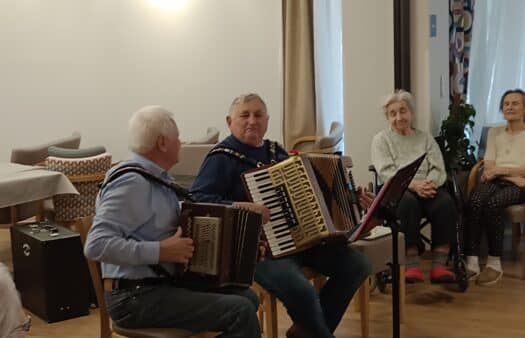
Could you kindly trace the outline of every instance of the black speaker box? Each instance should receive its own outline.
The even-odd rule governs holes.
[[[91,282],[83,252],[79,234],[61,226],[48,223],[18,225],[11,227],[11,240],[14,276],[15,284],[21,295],[22,302],[25,308],[50,323],[89,314],[89,294]]]

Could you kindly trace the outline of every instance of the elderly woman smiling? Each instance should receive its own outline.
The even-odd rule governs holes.
[[[397,212],[406,241],[406,280],[413,282],[420,282],[424,280],[424,275],[421,268],[418,254],[419,228],[420,221],[424,217],[428,219],[432,226],[432,268],[430,276],[431,282],[435,283],[452,281],[456,277],[445,266],[449,251],[457,215],[456,207],[451,197],[446,190],[442,187],[446,180],[446,173],[442,156],[439,148],[433,137],[427,133],[413,128],[412,123],[414,112],[412,94],[403,90],[399,90],[387,97],[383,109],[390,127],[376,134],[372,142],[372,161],[378,173],[380,181],[384,182],[390,177],[401,167],[411,162],[417,157],[426,152],[426,157],[402,198],[399,204]]]

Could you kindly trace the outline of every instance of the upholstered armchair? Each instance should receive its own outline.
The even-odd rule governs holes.
[[[343,125],[336,121],[331,123],[329,134],[326,136],[306,136],[300,137],[292,141],[290,149],[296,150],[300,152],[333,153],[341,150],[342,146],[343,134]]]
[[[54,221],[61,224],[68,226],[72,224],[80,218],[95,215],[95,203],[99,188],[99,184],[104,180],[106,172],[111,168],[111,155],[105,152],[102,153],[94,156],[79,158],[66,158],[50,156],[46,160],[46,165],[49,170],[59,171],[66,175],[73,184],[79,193],[79,195],[58,195],[53,197],[54,213]]]

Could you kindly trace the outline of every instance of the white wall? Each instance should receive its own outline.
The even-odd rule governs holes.
[[[351,1],[342,1],[343,7],[343,67],[344,71],[343,82],[344,101],[345,153],[352,157],[354,164],[353,174],[357,185],[364,185],[372,179],[368,171],[368,166],[371,162],[370,150],[372,137],[378,132],[386,127],[387,123],[381,109],[382,99],[394,90],[393,11],[393,5],[385,5],[392,1],[376,0],[353,0]]]
[[[410,17],[411,33],[410,37],[411,51],[411,86],[416,102],[416,127],[422,130],[428,131],[435,135],[439,132],[442,119],[448,117],[449,87],[448,24],[449,20],[448,11],[448,1],[438,0],[411,0],[410,5]],[[430,37],[430,14],[436,15],[437,27],[436,37]]]
[[[83,1],[61,0],[45,1],[23,0],[5,0],[0,2],[0,44],[2,52],[0,59],[0,112],[1,116],[0,145],[0,161],[8,161],[11,147],[38,144],[70,133],[76,129],[82,133],[82,146],[105,145],[117,160],[127,156],[126,135],[126,122],[133,111],[146,104],[160,104],[173,111],[179,124],[182,140],[188,140],[204,135],[207,126],[220,127],[222,138],[228,134],[224,119],[233,96],[256,90],[266,99],[271,116],[268,137],[282,141],[282,27],[281,0],[187,0],[183,10],[163,10],[152,6],[152,0],[97,0]]]

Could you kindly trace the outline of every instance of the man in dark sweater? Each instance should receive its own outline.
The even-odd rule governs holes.
[[[282,301],[294,323],[287,333],[287,337],[304,338],[310,337],[331,338],[355,292],[371,272],[371,265],[366,257],[343,244],[317,245],[305,251],[277,259],[267,258],[257,264],[255,278],[258,283]],[[264,139],[268,124],[269,117],[264,101],[257,93],[238,96],[233,102],[226,120],[232,134],[214,148],[206,158],[191,189],[193,196],[199,201],[232,204],[254,210],[263,214],[263,218],[268,219],[269,211],[265,206],[249,202],[241,180],[241,173],[254,168],[259,164],[268,164],[282,161],[288,157],[288,153],[274,142]],[[302,267],[308,267],[330,278],[318,294],[302,272]]]

